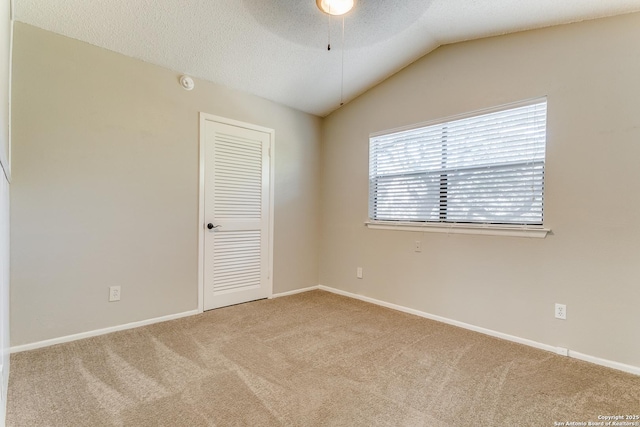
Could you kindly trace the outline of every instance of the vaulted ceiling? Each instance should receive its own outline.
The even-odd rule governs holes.
[[[14,0],[16,20],[80,40],[164,67],[272,100],[320,116],[325,116],[340,106],[342,66],[342,17],[330,18],[319,11],[314,0],[106,0],[98,1],[76,0]],[[344,101],[352,99],[440,45],[501,34],[631,12],[640,11],[640,0],[357,0],[354,10],[345,16],[344,73]],[[329,38],[333,49],[326,50]]]

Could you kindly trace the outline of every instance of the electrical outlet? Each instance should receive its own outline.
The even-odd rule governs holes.
[[[556,303],[555,306],[555,318],[559,319],[566,320],[567,313],[566,312],[567,309],[565,304],[560,304]]]
[[[119,301],[121,296],[121,287],[119,286],[111,286],[109,289],[109,302],[112,302]]]
[[[356,275],[358,279],[362,279],[363,277],[363,271],[362,267],[357,267],[357,273]]]
[[[420,252],[422,251],[422,247],[420,239],[415,241],[414,250],[416,252]]]

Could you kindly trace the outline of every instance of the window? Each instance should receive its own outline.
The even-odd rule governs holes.
[[[547,99],[509,108],[450,120],[424,126],[370,137],[369,180],[369,219],[376,221],[513,225],[538,226],[543,224],[544,183]]]

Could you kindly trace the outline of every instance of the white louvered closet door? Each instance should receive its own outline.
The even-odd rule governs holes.
[[[269,271],[269,223],[270,133],[263,132],[213,121],[206,121],[205,165],[204,292],[204,309],[207,310],[268,297],[271,291],[267,286]]]

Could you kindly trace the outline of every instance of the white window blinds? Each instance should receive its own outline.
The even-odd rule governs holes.
[[[369,180],[369,216],[371,220],[416,222],[543,225],[544,173],[546,137],[546,100],[532,104],[374,137],[370,137]]]

